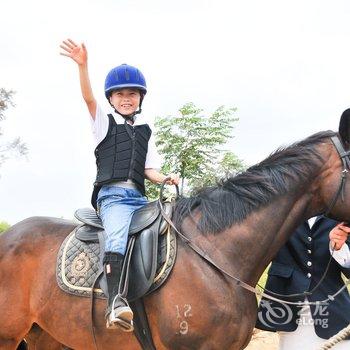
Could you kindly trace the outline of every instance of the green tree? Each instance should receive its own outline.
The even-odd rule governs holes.
[[[181,178],[181,192],[184,192],[185,184],[188,189],[200,186],[211,184],[220,176],[225,176],[229,170],[231,171],[243,168],[242,162],[231,152],[225,151],[223,147],[229,139],[233,137],[232,132],[235,122],[239,119],[234,117],[235,108],[226,108],[222,105],[209,115],[204,114],[202,109],[198,108],[192,103],[186,103],[179,111],[179,115],[156,118],[155,125],[156,142],[159,149],[164,158],[164,163],[162,169],[163,173],[175,172],[179,174]],[[148,186],[149,197],[153,198],[157,197],[157,190],[155,186]]]
[[[202,178],[193,180],[192,187],[195,188],[205,186],[209,186],[214,184],[220,179],[233,175],[240,171],[244,171],[245,167],[243,163],[233,152],[229,151],[222,151],[218,158],[212,166],[208,166],[205,174],[203,174]]]
[[[20,138],[16,138],[13,140],[0,143],[0,165],[10,157],[16,155],[26,155],[28,151],[26,144],[22,142]],[[5,112],[10,106],[14,106],[13,99],[14,91],[10,90],[5,90],[4,88],[0,88],[0,122],[5,119]],[[3,136],[2,130],[0,127],[0,141]]]
[[[7,222],[3,221],[0,221],[0,234],[7,230],[10,226]]]

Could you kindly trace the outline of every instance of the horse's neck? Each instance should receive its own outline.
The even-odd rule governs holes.
[[[255,283],[268,264],[274,257],[278,251],[302,222],[306,220],[305,214],[310,203],[310,196],[305,195],[300,197],[293,203],[283,203],[283,200],[279,201],[262,211],[262,216],[255,222],[255,226],[257,229],[256,234],[250,234],[251,238],[255,239],[257,244],[252,245],[250,253],[251,262],[250,264],[250,268],[246,269],[247,276]]]
[[[335,150],[330,144],[322,144],[319,148],[320,154],[323,159],[310,172],[307,178],[291,187],[287,193],[276,198],[267,205],[251,213],[242,223],[233,225],[222,237],[218,235],[215,243],[224,254],[226,259],[230,261],[235,274],[251,284],[255,284],[268,264],[300,224],[309,218],[324,211],[330,203],[339,184],[334,178],[334,172],[337,179],[341,171],[340,160]],[[326,184],[332,184],[325,191]]]
[[[247,282],[254,284],[277,252],[296,228],[305,218],[305,209],[308,204],[309,200],[306,195],[303,199],[293,200],[287,197],[278,199],[269,205],[252,214],[240,224],[236,224],[224,232],[212,237],[212,245],[219,254],[214,252],[216,259],[220,259],[222,264],[229,268],[234,274]]]
[[[320,192],[326,182],[335,182],[327,180],[327,174],[334,174],[334,168],[339,167],[335,171],[340,173],[340,166],[334,167],[335,162],[340,161],[337,155],[329,145],[323,145],[321,151],[321,156],[325,161],[318,164],[309,172],[308,177],[292,185],[288,192],[275,198],[268,204],[254,211],[241,222],[233,225],[221,233],[205,235],[196,234],[196,217],[186,219],[192,222],[190,226],[188,222],[182,227],[190,228],[191,236],[200,247],[216,262],[221,266],[246,282],[254,285],[268,264],[300,224],[308,218],[324,210],[325,203],[333,196],[336,189],[330,187],[328,197],[321,198]]]
[[[270,204],[254,212],[245,219],[242,223],[236,224],[224,232],[210,236],[206,239],[211,243],[211,247],[216,247],[210,251],[215,255],[215,259],[219,261],[223,267],[227,268],[236,276],[249,283],[255,285],[258,279],[268,264],[298,226],[301,223],[307,218],[309,212],[308,208],[312,202],[312,194],[308,191],[306,187],[300,186],[289,193],[273,200]]]

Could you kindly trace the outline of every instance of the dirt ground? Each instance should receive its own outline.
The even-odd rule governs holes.
[[[246,350],[277,350],[278,348],[278,334],[271,332],[262,331],[257,329],[254,329],[254,331],[251,342],[249,344],[245,349]]]

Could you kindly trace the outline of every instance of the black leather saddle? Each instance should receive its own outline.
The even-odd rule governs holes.
[[[147,228],[156,226],[156,224],[160,224],[158,233],[161,234],[165,231],[167,224],[165,220],[156,220],[161,218],[160,210],[158,201],[154,201],[147,204],[143,207],[134,212],[129,229],[129,236],[138,233]],[[101,220],[96,211],[91,208],[83,208],[77,210],[74,215],[78,220],[84,223],[88,226],[103,230],[103,226]],[[80,239],[84,241],[98,241],[97,234],[97,230],[84,230],[87,228],[83,228],[75,235]],[[168,217],[171,217],[172,211],[172,204],[169,202],[164,202],[163,206]]]
[[[161,214],[158,200],[149,203],[134,213],[132,219],[129,231],[129,239],[134,237],[134,246],[131,254],[130,268],[130,278],[127,299],[132,301],[140,298],[156,288],[151,287],[154,281],[158,264],[157,260],[158,246],[160,241],[160,237],[167,231],[168,225]],[[95,211],[89,208],[84,208],[76,210],[75,217],[84,224],[77,228],[75,234],[76,238],[84,242],[100,242],[100,250],[104,249],[104,242],[102,242],[103,232],[103,226],[101,220]],[[167,215],[171,218],[173,205],[169,202],[164,202],[163,207]],[[105,291],[106,287],[105,282],[102,277],[100,284],[101,288]]]

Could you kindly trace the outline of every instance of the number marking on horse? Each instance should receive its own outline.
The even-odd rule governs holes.
[[[179,330],[177,333],[177,334],[186,335],[189,331],[189,325],[187,321],[185,319],[193,316],[191,310],[192,310],[192,306],[189,304],[184,304],[183,306],[175,305],[177,318],[181,320],[179,324]]]

